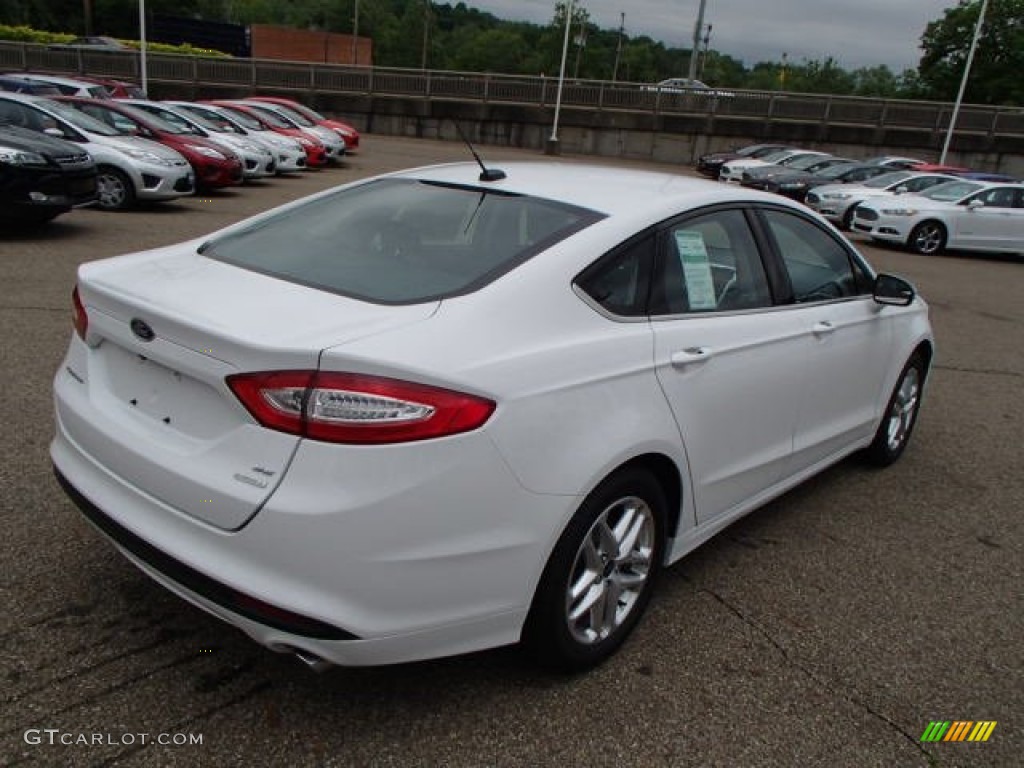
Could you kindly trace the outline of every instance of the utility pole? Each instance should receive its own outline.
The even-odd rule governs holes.
[[[586,16],[581,14],[580,21],[580,29],[575,41],[577,46],[574,70],[574,79],[578,79],[579,75],[580,60],[582,51],[586,44]]]
[[[706,31],[703,40],[702,54],[701,54],[699,74],[703,79],[709,50],[710,39],[712,30],[712,24],[708,24],[706,27]]]
[[[425,0],[424,5],[423,37],[421,63],[421,69],[425,70],[427,66],[429,39],[430,19],[431,4],[430,0]]]
[[[940,164],[945,164],[947,155],[962,101],[965,91],[973,61],[980,37],[989,0],[983,0],[968,56],[965,65],[964,71],[948,129],[939,161]]]
[[[352,44],[351,61],[353,65],[358,65],[358,45],[359,23],[359,0],[355,0],[354,5]]]
[[[697,20],[694,28],[692,45],[689,66],[688,78],[691,80],[696,79],[697,64],[697,60],[699,53],[701,35],[703,28],[703,22],[705,11],[706,0],[700,0],[699,10]]]
[[[620,26],[619,31],[618,40],[614,62],[612,78],[613,83],[617,81],[617,76],[620,60],[623,45],[625,13],[621,12]]]

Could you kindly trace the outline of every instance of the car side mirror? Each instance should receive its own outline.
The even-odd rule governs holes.
[[[966,206],[968,210],[976,210],[985,206],[984,202],[980,200],[976,199],[970,201]]]
[[[903,186],[899,186],[901,187],[898,187],[894,190],[894,194],[899,195],[901,195],[907,192],[907,187]]]
[[[916,295],[913,287],[908,281],[896,276],[883,273],[876,276],[873,291],[873,298],[875,302],[882,305],[897,306],[909,306],[913,301]]]
[[[64,132],[59,129],[54,127],[48,127],[43,130],[44,134],[52,137],[64,139],[66,138]]]

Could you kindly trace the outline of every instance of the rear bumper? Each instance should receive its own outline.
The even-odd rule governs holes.
[[[245,527],[233,533],[212,527],[165,504],[98,464],[75,443],[59,416],[50,454],[62,485],[93,525],[139,568],[177,595],[240,629],[271,650],[306,653],[337,664],[352,666],[386,664],[458,654],[517,642],[548,552],[566,517],[579,502],[575,497],[538,495],[524,490],[513,478],[484,434],[474,434],[451,441],[447,461],[422,473],[412,469],[397,477],[376,452],[355,448],[338,461],[334,447],[307,441],[308,455],[299,457],[274,495]]]

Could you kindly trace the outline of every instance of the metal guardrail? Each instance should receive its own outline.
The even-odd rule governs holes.
[[[554,78],[443,71],[364,67],[273,60],[202,57],[150,52],[147,56],[147,76],[150,81],[201,85],[234,85],[255,89],[289,90],[298,93],[326,92],[515,104],[548,107],[555,103],[557,82]],[[563,107],[610,111],[618,110],[656,115],[722,116],[772,122],[784,121],[945,131],[953,109],[949,103],[745,90],[669,92],[638,83],[569,80],[563,85]],[[139,79],[141,59],[137,53],[83,49],[57,49],[35,44],[0,42],[0,70],[92,75],[101,77]],[[963,105],[957,121],[956,132],[1000,136],[1024,136],[1024,108]]]

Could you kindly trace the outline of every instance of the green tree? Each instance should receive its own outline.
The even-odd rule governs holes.
[[[1024,0],[990,0],[964,99],[969,103],[1008,105],[1024,104],[1024,79],[1020,76],[1024,68]],[[918,70],[926,97],[950,101],[956,97],[981,7],[981,0],[961,0],[958,6],[946,10],[942,18],[928,24],[921,39],[923,53]]]

